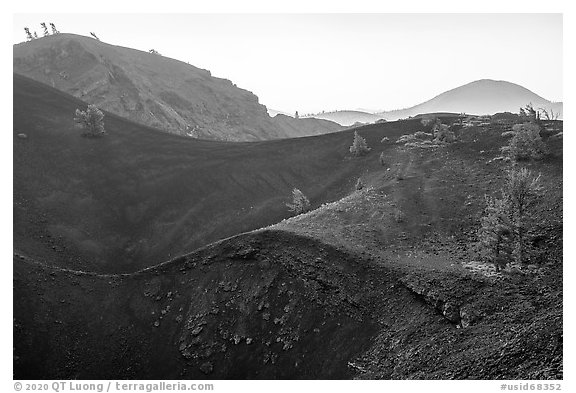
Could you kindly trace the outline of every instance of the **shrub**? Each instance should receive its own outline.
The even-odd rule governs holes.
[[[429,127],[435,124],[438,120],[435,116],[425,116],[427,117],[423,117],[420,122],[424,127]]]
[[[74,120],[79,128],[86,130],[83,135],[92,137],[99,136],[105,134],[104,123],[104,116],[103,112],[98,109],[95,105],[89,104],[86,111],[81,111],[80,109],[76,109]]]
[[[353,144],[350,146],[349,150],[351,154],[355,156],[359,156],[367,154],[371,149],[368,146],[365,139],[361,136],[359,135],[357,131],[355,131],[354,136]]]
[[[415,138],[423,140],[428,140],[432,139],[432,134],[421,131],[418,131],[413,134]]]
[[[404,134],[397,139],[396,143],[398,144],[410,142],[415,141],[416,139],[414,135],[415,134]]]
[[[310,203],[307,197],[298,189],[294,187],[292,194],[292,203],[286,204],[290,211],[298,215],[306,212],[310,210]]]
[[[513,159],[518,161],[532,159],[540,159],[548,153],[548,150],[540,135],[540,127],[534,123],[527,123],[523,124],[518,124],[513,126],[513,130],[514,134],[508,145],[501,149],[507,154]]]
[[[358,191],[363,189],[364,188],[364,184],[361,179],[362,178],[358,178],[357,183],[356,181],[355,189]]]
[[[443,142],[450,143],[455,141],[456,140],[454,132],[450,131],[448,125],[443,124],[439,122],[437,122],[433,130],[434,140],[437,142]]]

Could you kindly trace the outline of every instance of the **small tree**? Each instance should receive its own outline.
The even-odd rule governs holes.
[[[480,221],[481,225],[477,233],[478,242],[476,246],[479,253],[480,257],[484,262],[493,264],[497,272],[507,265],[511,258],[511,237],[512,233],[511,224],[508,215],[508,204],[505,198],[498,199],[496,198],[486,197],[486,207]]]
[[[298,215],[309,211],[310,207],[310,203],[307,197],[298,189],[294,188],[292,192],[292,203],[286,204],[290,211]]]
[[[58,34],[60,33],[57,29],[54,23],[50,23],[51,31],[52,29],[52,34]]]
[[[525,168],[519,169],[515,168],[508,171],[505,186],[503,193],[507,202],[514,238],[514,258],[517,263],[524,262],[528,245],[526,242],[525,235],[528,228],[532,226],[534,218],[532,208],[538,200],[542,194],[542,187],[540,181],[540,175],[534,176],[531,171]]]
[[[80,109],[76,109],[74,120],[79,128],[85,129],[84,135],[92,137],[100,136],[105,134],[104,123],[104,116],[103,112],[98,109],[95,105],[89,104],[86,111],[81,111]]]
[[[540,159],[548,153],[548,149],[546,145],[542,140],[540,133],[540,126],[534,123],[525,123],[523,124],[517,124],[513,126],[513,136],[508,145],[503,147],[502,151],[507,154],[513,159],[517,161],[533,159]]]
[[[520,108],[519,115],[522,121],[536,124],[540,124],[540,112],[534,109],[532,104],[530,103],[523,108]]]
[[[540,110],[547,121],[553,121],[558,120],[560,113],[558,112],[554,112],[552,108],[551,107],[548,111],[544,108],[539,108],[539,112]]]
[[[367,154],[371,149],[368,146],[365,139],[361,136],[359,134],[356,130],[354,136],[353,144],[351,145],[349,149],[350,153],[354,156],[359,156]]]
[[[295,119],[299,119],[299,114],[297,110],[295,113],[295,117],[294,115]]]
[[[34,39],[38,39],[39,38],[36,31],[34,31]]]
[[[46,23],[42,22],[41,24],[42,30],[43,28],[43,33],[44,37],[48,36],[49,35],[49,31],[47,27]]]
[[[536,227],[535,223],[534,208],[542,193],[542,188],[540,182],[540,176],[534,176],[529,170],[513,168],[507,172],[507,176],[501,198],[486,198],[486,208],[480,221],[481,225],[477,233],[478,240],[476,246],[482,260],[489,263],[493,263],[498,271],[513,259],[519,264],[525,262],[531,254],[531,246],[526,235],[529,229]]]
[[[24,29],[26,36],[27,41],[30,41],[34,39],[34,38],[28,27],[24,27]]]

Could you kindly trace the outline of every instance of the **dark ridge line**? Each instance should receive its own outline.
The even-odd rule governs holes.
[[[48,270],[52,270],[72,274],[78,276],[87,276],[101,278],[113,278],[117,277],[130,275],[132,273],[106,274],[77,270],[70,269],[57,266],[49,265],[45,263],[30,257],[24,255],[14,250],[13,255],[13,259],[17,259],[20,262],[26,263],[30,265],[34,265],[42,268]]]
[[[325,247],[329,247],[340,253],[347,255],[351,257],[365,259],[347,250],[341,249],[314,237],[280,229],[270,229],[266,227],[234,235],[214,242],[194,250],[188,253],[177,256],[173,258],[149,267],[128,273],[101,273],[64,268],[57,266],[50,265],[27,256],[15,251],[13,257],[21,262],[38,266],[47,270],[52,270],[80,276],[86,276],[98,278],[128,278],[143,275],[149,273],[162,273],[160,269],[173,266],[182,263],[185,265],[188,259],[196,255],[214,248],[223,243],[252,235],[259,235],[280,234],[312,241]]]

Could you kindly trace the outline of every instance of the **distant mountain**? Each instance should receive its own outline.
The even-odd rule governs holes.
[[[485,79],[475,81],[443,93],[421,104],[405,109],[382,112],[378,114],[389,120],[395,120],[424,113],[445,112],[477,114],[477,115],[492,114],[500,112],[518,112],[519,108],[531,103],[536,108],[552,109],[562,117],[563,103],[554,103],[517,84],[508,82]]]
[[[266,107],[258,102],[258,97],[227,80],[213,77],[210,72],[177,60],[146,52],[107,44],[91,38],[70,34],[58,34],[14,45],[13,50],[13,71],[49,85],[125,118],[172,133],[203,139],[235,141],[246,141],[298,137],[308,135],[304,129],[310,129],[309,121],[305,125],[297,119],[283,119],[280,123],[269,116]],[[341,126],[323,121],[313,128],[315,133],[338,131]]]
[[[421,114],[432,113],[464,113],[481,115],[502,112],[510,112],[517,113],[519,109],[530,103],[536,108],[544,108],[549,111],[551,109],[562,118],[563,102],[552,102],[519,85],[509,82],[483,79],[456,88],[443,93],[425,102],[409,108],[375,113],[371,110],[345,110],[325,113],[309,116],[313,118],[329,120],[345,126],[350,126],[357,122],[364,123],[372,123],[383,118],[390,121],[411,117]]]
[[[374,114],[360,111],[348,110],[343,110],[341,111],[327,112],[315,115],[309,116],[308,118],[322,119],[332,121],[344,126],[350,126],[358,122],[361,123],[372,123],[384,117],[379,114]]]
[[[294,119],[293,117],[282,114],[277,114],[273,119],[275,123],[288,133],[293,134],[304,134],[308,136],[326,134],[344,129],[344,127],[332,121],[322,119],[310,118],[306,118]]]
[[[267,108],[267,113],[268,111],[269,116],[274,117],[279,114],[280,114],[293,117],[292,115],[286,112],[269,108]]]

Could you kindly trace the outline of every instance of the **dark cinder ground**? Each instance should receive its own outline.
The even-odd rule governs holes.
[[[365,157],[351,158],[348,151],[353,131],[300,139],[244,144],[196,141],[160,133],[107,114],[108,135],[101,139],[82,138],[72,127],[71,114],[80,103],[69,96],[22,77],[14,77],[14,134],[27,133],[28,139],[14,137],[14,375],[15,379],[104,378],[361,378],[410,379],[562,379],[562,140],[548,140],[553,155],[541,162],[521,164],[541,173],[547,192],[537,209],[542,222],[541,263],[526,269],[498,274],[475,262],[471,247],[486,194],[495,194],[503,182],[505,163],[492,160],[506,142],[498,125],[457,130],[460,142],[435,148],[410,147],[394,143],[399,136],[423,129],[418,119],[362,127],[358,129],[373,150]],[[285,221],[291,188],[297,187],[310,197],[315,211]],[[357,192],[354,187],[361,176],[366,188]],[[377,160],[382,151],[386,157],[384,167]]]

